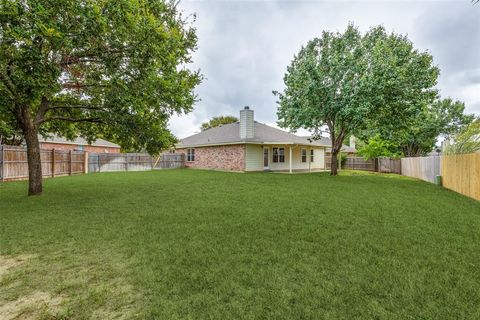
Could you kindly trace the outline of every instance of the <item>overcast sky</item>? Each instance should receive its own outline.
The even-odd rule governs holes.
[[[434,62],[441,70],[438,86],[442,97],[450,97],[464,101],[468,112],[480,114],[480,4],[474,5],[468,0],[442,1],[254,1],[184,1],[179,4],[185,14],[196,13],[198,19],[194,22],[199,40],[198,49],[193,56],[194,61],[193,68],[199,68],[206,78],[196,91],[200,99],[192,113],[171,118],[170,128],[180,139],[199,131],[200,124],[213,116],[224,115],[237,115],[243,106],[248,105],[255,110],[255,120],[269,124],[275,124],[277,106],[271,90],[283,90],[282,80],[287,66],[303,44],[312,38],[320,36],[323,30],[343,31],[351,21],[364,32],[371,26],[382,24],[389,31],[406,34],[418,49],[430,51],[434,58]]]

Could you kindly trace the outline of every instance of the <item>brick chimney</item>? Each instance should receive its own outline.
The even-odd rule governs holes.
[[[252,110],[247,106],[245,106],[240,112],[240,138],[243,139],[250,139],[254,138],[254,111]]]

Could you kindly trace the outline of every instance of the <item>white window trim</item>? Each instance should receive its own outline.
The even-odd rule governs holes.
[[[187,151],[187,162],[194,162],[195,160],[195,148],[188,148]]]
[[[285,147],[273,147],[272,150],[272,163],[285,163],[286,158],[285,151]],[[274,160],[275,150],[277,150],[277,161]],[[282,155],[283,157],[283,161],[280,161],[281,157]],[[283,153],[280,153],[280,150],[283,150]]]
[[[301,148],[301,162],[303,163],[307,163],[308,156],[307,153],[307,149],[303,148]],[[303,161],[304,157],[304,152],[305,154],[305,161]]]

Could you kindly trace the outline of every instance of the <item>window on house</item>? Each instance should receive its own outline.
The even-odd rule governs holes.
[[[307,150],[305,149],[301,149],[301,159],[302,163],[306,163],[307,161]]]
[[[195,161],[195,149],[191,148],[189,149],[187,149],[187,161]]]
[[[285,161],[285,149],[283,148],[279,148],[279,162],[284,163]]]
[[[275,148],[274,146],[273,151],[273,162],[276,163],[281,163],[285,162],[285,149],[283,148]]]
[[[312,148],[310,151],[310,162],[314,162],[314,151]]]

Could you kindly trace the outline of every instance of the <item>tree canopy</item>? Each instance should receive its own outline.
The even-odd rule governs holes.
[[[216,116],[218,117],[214,117],[208,121],[203,123],[202,124],[200,130],[204,131],[211,128],[216,127],[220,125],[228,124],[237,122],[240,120],[236,117],[232,116]]]
[[[116,142],[126,149],[144,149],[154,153],[173,144],[176,138],[166,128],[169,116],[191,111],[196,98],[193,89],[201,80],[200,72],[188,70],[187,64],[191,62],[191,54],[196,48],[197,37],[190,18],[183,17],[173,1],[153,0],[115,0],[93,1],[61,0],[3,0],[0,5],[0,93],[1,99],[0,112],[9,114],[6,121],[22,132],[27,144],[30,186],[29,194],[41,194],[41,170],[37,134],[46,131],[71,138],[79,135],[91,140],[100,135]]]
[[[309,41],[294,58],[288,67],[284,79],[285,88],[283,92],[273,91],[278,97],[278,125],[295,130],[301,128],[310,130],[315,138],[320,138],[322,131],[326,129],[330,135],[332,143],[332,175],[337,175],[337,155],[341,148],[344,138],[350,134],[356,134],[365,130],[370,122],[376,119],[380,119],[393,125],[399,118],[406,117],[412,111],[432,103],[437,95],[436,85],[439,69],[433,65],[432,56],[427,52],[419,52],[406,36],[387,32],[382,26],[372,27],[364,36],[354,25],[349,25],[344,33],[323,32],[321,37]]]
[[[447,98],[448,99],[437,99],[430,104],[414,108],[406,112],[404,116],[392,121],[385,118],[376,118],[369,122],[368,127],[360,136],[362,139],[367,140],[376,137],[390,142],[390,151],[396,153],[400,153],[406,156],[421,156],[427,154],[432,151],[439,137],[447,138],[462,130],[465,127],[474,119],[474,115],[468,115],[464,113],[465,107],[464,103]]]
[[[447,141],[447,146],[445,150],[445,154],[462,154],[478,152],[480,151],[480,118],[478,118],[472,122],[462,130],[456,134],[451,138],[451,141]]]
[[[402,155],[397,151],[398,147],[390,141],[384,140],[378,135],[377,135],[367,140],[369,141],[358,149],[358,154],[365,158],[366,160],[375,158],[380,157],[391,157],[396,158]]]

